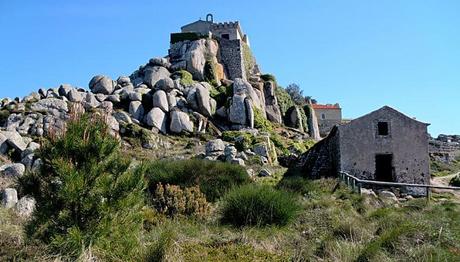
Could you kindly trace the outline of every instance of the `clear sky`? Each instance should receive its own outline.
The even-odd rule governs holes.
[[[434,135],[441,133],[460,133],[460,0],[346,0],[296,0],[271,1],[171,0],[167,1],[147,0],[139,1],[93,0],[53,1],[49,0],[27,1],[0,0],[0,80],[0,97],[23,96],[42,87],[53,87],[66,83],[86,88],[91,77],[97,74],[105,74],[113,78],[129,74],[152,57],[166,55],[169,43],[169,33],[178,31],[181,25],[203,18],[210,12],[214,14],[215,21],[240,21],[245,32],[249,35],[253,51],[263,72],[275,74],[281,86],[297,82],[307,95],[312,96],[322,103],[341,103],[345,118],[355,118],[387,104],[421,121],[431,123],[430,132]]]

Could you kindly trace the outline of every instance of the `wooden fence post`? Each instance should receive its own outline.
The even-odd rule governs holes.
[[[427,203],[431,202],[430,201],[431,195],[431,188],[430,187],[426,187],[426,193]]]

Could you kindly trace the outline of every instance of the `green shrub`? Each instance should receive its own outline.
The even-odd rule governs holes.
[[[254,185],[250,184],[239,187],[232,190],[224,197],[222,205],[222,222],[238,226],[256,226],[275,225],[282,226],[287,224],[295,217],[299,210],[299,206],[294,196],[286,192],[277,190],[270,186],[264,185]]]
[[[227,98],[231,97],[233,94],[233,90],[232,86],[220,86],[216,88],[212,88],[210,91],[210,96],[217,101],[217,108],[219,108],[227,103]]]
[[[126,137],[130,138],[130,143],[140,146],[151,141],[154,135],[153,132],[136,124],[132,123],[130,124],[122,125],[122,127],[126,130],[123,136]]]
[[[305,195],[309,194],[312,190],[312,185],[310,181],[302,177],[298,176],[294,176],[290,177],[283,177],[283,179],[277,184],[277,188],[280,189],[291,192],[299,193],[303,195]]]
[[[2,127],[7,120],[10,114],[10,111],[6,110],[0,110],[0,125],[2,125]]]
[[[451,179],[449,184],[452,186],[460,187],[460,175],[457,175]]]
[[[77,258],[84,248],[91,246],[99,251],[101,256],[108,255],[115,259],[122,260],[131,259],[137,255],[140,247],[139,237],[142,226],[142,217],[141,210],[143,203],[144,186],[141,168],[130,168],[130,160],[122,156],[119,149],[119,141],[110,134],[110,129],[101,116],[89,115],[72,118],[68,123],[66,131],[61,135],[51,131],[51,136],[44,143],[38,154],[43,161],[43,165],[40,172],[27,174],[19,181],[23,192],[29,192],[37,201],[37,208],[33,220],[28,224],[26,229],[28,236],[41,240],[48,244],[54,252],[67,255],[72,258]]]
[[[182,189],[181,187],[173,185],[162,185],[160,182],[156,187],[153,197],[153,204],[157,211],[170,217],[174,217],[179,215],[197,217],[195,218],[203,219],[210,213],[210,207],[206,200],[205,195],[200,190],[198,186],[188,187]]]
[[[312,139],[306,139],[308,140],[294,141],[292,139],[290,145],[289,143],[289,148],[291,151],[295,151],[297,154],[301,154],[306,152],[307,151],[312,147],[313,147],[316,142]]]
[[[204,67],[204,77],[205,81],[209,83],[213,86],[217,86],[219,78],[218,80],[216,69],[216,64],[211,60],[206,60]]]
[[[275,93],[277,97],[278,101],[278,104],[283,117],[284,117],[286,113],[289,108],[295,105],[295,104],[292,100],[290,95],[287,93],[285,89],[279,86],[277,86],[276,90],[275,88]]]
[[[268,131],[273,131],[273,125],[269,120],[264,117],[263,113],[260,109],[254,108],[254,127],[260,130],[270,132]]]
[[[270,74],[264,74],[259,77],[264,81],[271,81],[275,83],[276,85],[277,81],[274,75]]]
[[[150,193],[155,192],[156,188],[159,183],[165,184],[176,185],[186,187],[198,185],[201,191],[205,194],[208,201],[214,201],[223,196],[232,187],[249,183],[250,179],[244,167],[227,163],[213,161],[209,161],[197,159],[186,160],[170,161],[164,160],[160,161],[156,161],[146,164],[146,177]]]
[[[252,147],[252,146],[256,141],[256,140],[255,136],[251,133],[247,132],[233,131],[224,131],[222,134],[222,139],[225,141],[229,142],[234,143],[236,148],[240,151],[243,151]]]
[[[178,71],[173,73],[173,75],[178,75],[180,78],[180,83],[184,86],[189,86],[193,85],[194,82],[192,74],[185,70],[180,70]]]

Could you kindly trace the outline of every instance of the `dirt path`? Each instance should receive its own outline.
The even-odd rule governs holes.
[[[435,177],[431,179],[431,183],[432,185],[443,186],[449,186],[449,183],[451,179],[457,175],[459,175],[460,173],[456,173],[451,175],[439,177]],[[460,191],[447,190],[439,189],[434,189],[431,191],[439,193],[443,193],[445,192],[450,193],[460,200]]]

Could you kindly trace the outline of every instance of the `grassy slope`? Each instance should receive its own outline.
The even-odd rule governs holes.
[[[151,257],[162,257],[167,261],[313,261],[317,260],[330,261],[452,261],[460,259],[460,207],[449,200],[449,195],[434,195],[434,200],[427,206],[423,198],[401,203],[399,207],[385,206],[376,200],[365,199],[342,188],[332,193],[336,180],[318,180],[310,182],[305,186],[307,190],[298,196],[301,200],[302,210],[294,222],[285,227],[247,228],[239,229],[219,224],[220,212],[220,202],[214,203],[212,215],[204,221],[184,218],[168,219],[161,217],[154,218],[154,222],[144,234],[143,239],[144,245],[150,248]],[[23,222],[8,211],[0,208],[0,262],[13,256],[28,260],[50,261],[54,259],[46,252],[45,247],[29,243],[22,237],[22,228]],[[192,155],[203,149],[205,139],[177,139],[169,151],[181,155],[188,153]],[[166,150],[156,150],[148,151],[130,148],[126,151],[140,160],[165,157],[156,154]],[[284,169],[278,167],[271,178],[256,178],[256,183],[275,185],[282,176]]]
[[[174,238],[166,253],[166,261],[235,261],[238,257],[238,261],[304,261],[314,260],[337,261],[385,261],[406,260],[425,261],[454,260],[460,258],[460,207],[445,200],[441,201],[435,200],[427,206],[424,199],[417,199],[404,203],[399,207],[381,207],[381,203],[370,203],[362,198],[341,188],[333,194],[330,193],[336,182],[332,180],[318,180],[309,187],[313,189],[303,200],[303,210],[295,222],[286,227],[252,228],[237,229],[219,225],[216,214],[205,222],[182,219],[165,222],[150,232],[149,238],[155,239],[163,230],[173,230]]]
[[[145,246],[152,246],[153,252],[161,251],[161,256],[167,261],[304,261],[314,260],[335,261],[395,261],[399,260],[430,261],[452,261],[460,258],[460,207],[450,202],[446,196],[437,196],[428,206],[423,199],[416,199],[400,204],[400,207],[383,207],[380,202],[367,200],[342,188],[331,194],[337,181],[331,180],[317,180],[309,184],[310,191],[303,196],[298,195],[302,200],[302,211],[292,224],[281,228],[275,227],[257,228],[251,227],[239,229],[219,224],[219,203],[215,204],[213,215],[205,221],[200,221],[184,218],[169,219],[161,218],[144,235]],[[21,233],[21,222],[9,212],[1,209],[0,233],[3,259],[15,253],[26,259],[48,260],[44,248],[25,243]],[[161,241],[165,236],[169,236],[167,241]],[[154,247],[158,242],[162,245]]]

